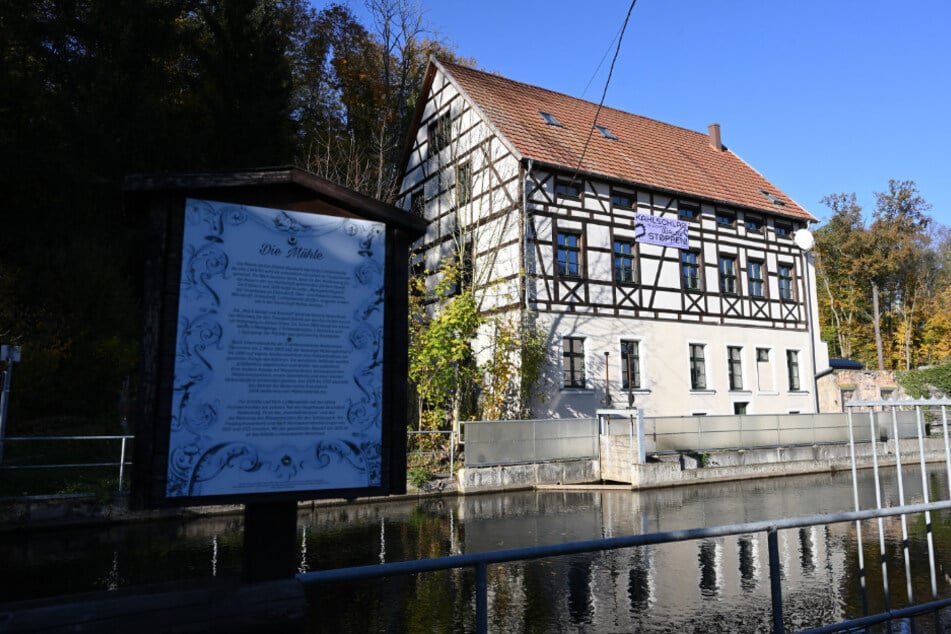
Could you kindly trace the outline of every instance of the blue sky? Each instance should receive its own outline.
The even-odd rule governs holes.
[[[920,194],[933,206],[931,217],[951,227],[951,36],[951,0],[910,0],[903,2],[840,0],[638,0],[633,10],[605,101],[609,106],[705,133],[708,123],[720,122],[724,143],[822,221],[830,212],[818,200],[833,192],[854,192],[868,215],[874,207],[874,192],[886,191],[889,179],[916,180]],[[470,3],[453,0],[421,0],[428,26],[462,55],[476,60],[478,67],[513,79],[597,102],[601,98],[618,34],[631,2],[627,0],[591,0],[585,3],[560,0],[482,0]],[[365,17],[362,0],[349,0],[358,17]]]

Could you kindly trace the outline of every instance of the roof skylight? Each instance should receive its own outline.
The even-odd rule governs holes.
[[[618,140],[618,137],[605,126],[596,124],[594,127],[606,138],[612,140]]]
[[[785,203],[775,195],[763,189],[758,190],[769,200],[774,204],[781,206],[785,206]]]
[[[547,112],[542,111],[538,111],[540,116],[544,119],[547,124],[558,127],[563,127],[560,121],[553,115]]]

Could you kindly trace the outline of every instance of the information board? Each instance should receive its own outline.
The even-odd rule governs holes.
[[[166,494],[168,498],[374,487],[381,484],[382,426],[383,275],[385,226],[379,222],[193,199],[186,199],[171,414]]]

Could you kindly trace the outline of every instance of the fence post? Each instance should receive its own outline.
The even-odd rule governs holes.
[[[488,630],[487,565],[485,561],[480,561],[475,565],[476,571],[476,631],[480,634],[486,634]]]
[[[637,409],[638,441],[639,446],[638,455],[638,460],[640,464],[646,463],[646,448],[645,446],[646,442],[644,424],[645,426],[645,419],[643,410]]]
[[[635,413],[631,411],[631,415],[629,417],[629,445],[628,458],[629,464],[633,462],[634,455],[635,429],[636,422],[635,421]]]
[[[697,452],[703,452],[702,441],[702,417],[700,416],[695,417],[697,428]]]
[[[118,492],[121,493],[124,487],[124,467],[126,452],[126,438],[124,435],[121,439],[121,446],[119,467],[119,471]]]
[[[454,459],[455,437],[456,433],[454,430],[450,430],[449,434],[450,446],[450,478],[452,478],[454,474]]]
[[[784,626],[782,600],[781,571],[778,544],[778,534],[776,528],[770,528],[767,532],[768,542],[771,594],[773,629],[774,634],[785,634]]]
[[[1,345],[0,348],[0,361],[6,361],[6,369],[0,376],[2,380],[2,389],[0,389],[0,464],[2,464],[3,458],[3,446],[10,394],[10,385],[12,378],[12,372],[13,364],[21,360],[20,346]]]

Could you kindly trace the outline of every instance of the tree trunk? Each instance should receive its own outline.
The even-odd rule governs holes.
[[[873,323],[878,365],[878,370],[884,371],[883,347],[880,326],[880,322],[881,316],[879,306],[879,288],[877,283],[872,283],[872,290],[873,314]]]

